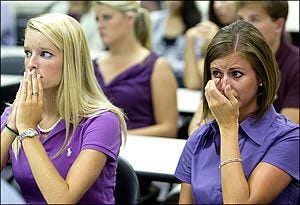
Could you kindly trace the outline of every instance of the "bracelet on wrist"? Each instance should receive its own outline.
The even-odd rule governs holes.
[[[241,158],[231,158],[233,159],[228,159],[223,161],[223,162],[220,163],[219,168],[220,168],[225,165],[230,163],[237,162],[242,162]]]
[[[19,133],[11,128],[6,124],[5,125],[5,126],[10,132],[11,133],[17,136],[19,136]]]

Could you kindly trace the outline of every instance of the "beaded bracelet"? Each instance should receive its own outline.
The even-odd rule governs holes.
[[[14,130],[11,128],[6,124],[5,123],[5,127],[13,134],[17,136],[19,136],[19,133]]]
[[[224,161],[220,163],[219,168],[220,168],[225,165],[233,162],[242,162],[241,158],[235,158],[231,159],[225,160]]]

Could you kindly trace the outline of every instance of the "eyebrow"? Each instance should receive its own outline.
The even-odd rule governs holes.
[[[53,49],[48,47],[48,48],[45,47],[41,47],[37,49],[42,50],[47,50],[48,51],[55,52],[55,50]],[[24,48],[24,50],[29,50],[30,49],[29,46],[23,46]]]

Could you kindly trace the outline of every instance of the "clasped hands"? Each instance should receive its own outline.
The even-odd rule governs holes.
[[[43,102],[43,93],[42,78],[33,68],[33,70],[25,72],[19,88],[12,106],[12,111],[9,118],[7,125],[19,133],[21,133],[29,128],[35,128],[40,121],[42,112]]]

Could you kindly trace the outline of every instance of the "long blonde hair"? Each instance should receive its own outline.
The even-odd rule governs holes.
[[[44,14],[38,17],[30,19],[27,24],[25,32],[32,29],[40,32],[63,53],[63,75],[57,91],[56,100],[56,104],[58,108],[59,115],[65,120],[66,128],[66,134],[64,142],[61,148],[55,156],[56,157],[63,152],[70,142],[81,119],[89,117],[94,117],[105,111],[110,111],[115,113],[120,120],[123,133],[124,140],[126,139],[127,129],[123,112],[109,101],[104,94],[97,81],[94,72],[90,54],[85,34],[80,25],[77,21],[68,15],[51,13],[52,14]],[[14,154],[18,153],[19,145],[14,141],[13,146]],[[73,128],[72,134],[70,136],[70,131],[71,123]]]
[[[109,6],[121,12],[126,15],[126,12],[133,12],[137,14],[136,16],[135,27],[135,34],[138,40],[141,44],[143,46],[150,50],[151,50],[152,45],[151,47],[152,42],[151,37],[151,21],[148,10],[145,9],[141,7],[137,1],[96,1],[96,4],[101,4]]]

